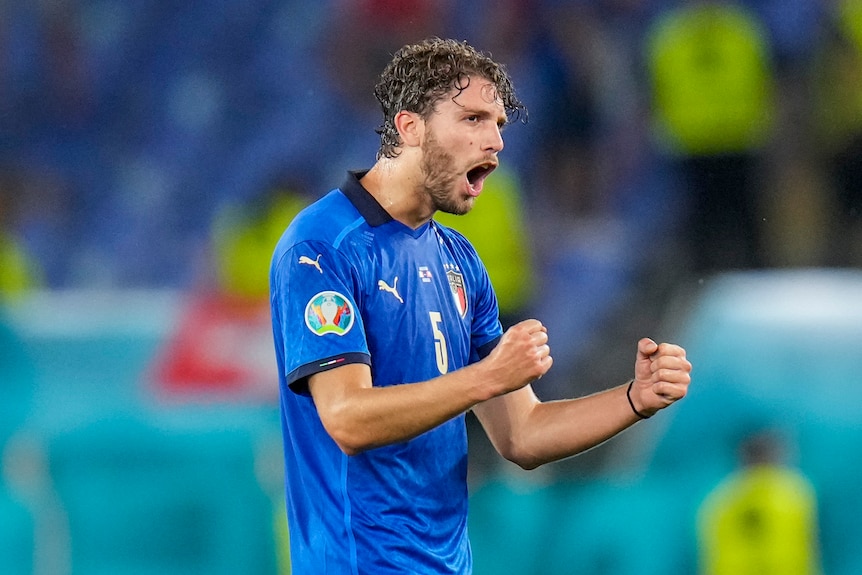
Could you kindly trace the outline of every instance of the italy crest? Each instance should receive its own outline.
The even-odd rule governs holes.
[[[446,274],[454,299],[460,315],[462,318],[466,316],[468,304],[466,292],[462,274],[454,269],[447,269]]]

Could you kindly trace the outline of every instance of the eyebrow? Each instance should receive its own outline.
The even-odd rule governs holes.
[[[487,110],[480,110],[464,107],[463,109],[463,113],[468,116],[478,116],[484,119],[488,119],[492,118],[497,115]],[[497,122],[499,126],[506,126],[509,122],[508,116],[505,113],[497,117]]]

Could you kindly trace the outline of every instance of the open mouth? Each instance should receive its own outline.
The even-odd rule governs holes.
[[[473,195],[478,195],[481,191],[485,178],[493,172],[497,166],[495,163],[487,162],[478,165],[468,171],[466,175],[470,190]]]

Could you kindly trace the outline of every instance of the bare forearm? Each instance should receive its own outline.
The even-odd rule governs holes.
[[[641,419],[669,406],[685,396],[690,382],[691,363],[686,360],[684,348],[673,344],[657,344],[649,338],[639,340],[633,382],[582,398],[541,404],[523,411],[525,423],[521,428],[523,447],[518,453],[522,460],[518,462],[527,467],[532,467],[580,453],[605,441]],[[629,388],[632,393],[627,397]]]
[[[411,439],[465,412],[477,402],[477,388],[470,380],[469,371],[462,370],[425,382],[396,385],[384,387],[369,387],[355,390],[341,401],[330,403],[324,421],[330,434],[347,454],[355,454],[365,450]]]
[[[596,446],[632,425],[644,417],[648,417],[669,406],[685,396],[690,382],[691,365],[685,357],[685,349],[673,344],[657,344],[649,338],[639,340],[634,379],[628,383],[585,397],[541,403],[529,385],[478,405],[473,409],[494,446],[502,456],[527,469],[575,455]]]
[[[538,403],[527,413],[518,433],[517,447],[513,451],[513,461],[526,468],[531,469],[543,464],[576,455],[600,444],[634,424],[640,419],[633,413],[626,397],[626,386],[624,385],[580,398]]]

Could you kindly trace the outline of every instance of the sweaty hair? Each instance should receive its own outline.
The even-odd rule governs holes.
[[[381,143],[376,158],[397,156],[401,140],[394,122],[395,116],[402,110],[413,112],[427,119],[433,111],[438,102],[454,89],[459,93],[469,86],[469,76],[482,77],[492,82],[503,105],[509,121],[523,117],[526,122],[526,109],[515,93],[510,77],[504,67],[466,43],[448,39],[432,38],[416,44],[407,45],[398,50],[391,61],[382,72],[374,92],[381,105],[384,118],[383,124],[375,131],[380,135]]]

